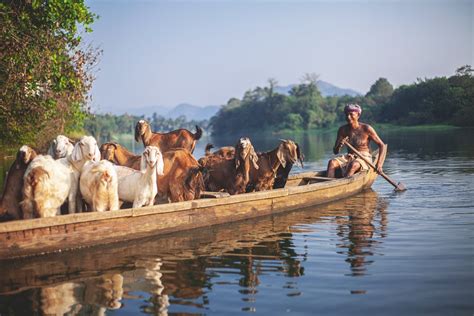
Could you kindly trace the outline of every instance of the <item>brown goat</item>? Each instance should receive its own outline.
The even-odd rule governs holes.
[[[199,198],[202,191],[204,191],[204,183],[202,175],[203,170],[190,152],[184,149],[173,149],[163,153],[164,171],[164,175],[157,177],[158,195],[159,201],[167,201],[174,202],[197,199]],[[135,155],[119,144],[115,143],[107,143],[102,145],[100,150],[102,158],[122,166],[126,166],[140,171],[140,155]]]
[[[171,202],[186,201],[188,200],[199,199],[202,191],[204,191],[204,182],[202,174],[203,169],[189,151],[181,149],[175,149],[163,153],[164,169],[164,175],[158,177],[157,181],[158,187],[158,200],[167,200]]]
[[[221,157],[227,159],[234,159],[235,155],[235,147],[229,146],[222,147],[212,153],[211,153],[210,149],[214,148],[214,146],[210,143],[206,145],[205,150],[205,156],[209,156],[212,155]]]
[[[218,191],[223,190],[232,195],[237,194],[244,193],[249,180],[249,175],[252,163],[253,164],[253,168],[258,169],[257,160],[257,156],[251,143],[248,138],[241,138],[235,148],[235,152],[234,159],[228,159],[222,156],[212,154],[204,157],[199,160],[200,164],[208,170],[208,176],[206,179],[206,188],[211,191]]]
[[[2,197],[0,200],[0,215],[3,220],[18,219],[22,218],[22,212],[19,204],[22,198],[23,177],[29,164],[37,155],[35,150],[28,146],[24,145],[19,150],[17,153],[16,159],[13,163],[8,172]]]
[[[284,188],[286,184],[288,177],[293,165],[294,164],[288,161],[287,161],[286,165],[284,168],[281,164],[277,171],[277,172],[273,186],[273,189],[282,188]],[[303,167],[304,155],[301,150],[300,144],[296,143],[295,144],[297,149],[297,153],[298,161],[300,162],[301,166],[302,167]]]
[[[296,144],[290,140],[282,140],[278,147],[271,151],[263,153],[258,153],[258,163],[259,169],[252,168],[250,171],[250,179],[247,191],[259,191],[272,189],[274,184],[276,174],[281,165],[284,169],[287,163],[291,163],[294,164],[298,160],[297,148]]]
[[[166,133],[162,133],[152,132],[149,123],[144,120],[140,120],[136,125],[135,130],[135,139],[138,143],[141,140],[144,146],[155,146],[159,148],[162,153],[163,153],[171,149],[179,148],[183,148],[187,150],[191,153],[193,153],[196,143],[196,141],[200,139],[202,135],[202,129],[196,125],[196,133],[193,133],[186,129],[180,129]]]
[[[113,142],[109,142],[101,145],[100,147],[101,159],[109,160],[109,161],[121,166],[126,166],[140,171],[141,155],[135,155],[129,151],[123,146],[117,143]]]

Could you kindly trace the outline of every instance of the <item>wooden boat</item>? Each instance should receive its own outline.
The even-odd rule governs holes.
[[[158,205],[99,213],[82,213],[43,218],[0,223],[0,259],[21,257],[122,241],[214,225],[283,212],[325,203],[348,197],[371,187],[377,176],[373,170],[359,172],[350,178],[332,179],[325,177],[325,171],[317,172],[306,172],[290,176],[285,188],[231,196],[224,194],[214,194],[212,198]]]

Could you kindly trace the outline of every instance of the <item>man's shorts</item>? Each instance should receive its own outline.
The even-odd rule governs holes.
[[[369,166],[365,161],[354,154],[345,154],[347,155],[342,155],[335,158],[334,158],[339,164],[341,168],[342,174],[345,177],[347,173],[349,164],[354,161],[360,162],[361,168],[360,170],[369,170]],[[370,153],[366,152],[361,152],[361,155],[368,160],[372,162],[372,156]]]

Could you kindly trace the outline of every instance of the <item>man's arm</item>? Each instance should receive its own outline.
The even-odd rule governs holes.
[[[333,152],[334,154],[338,154],[343,146],[342,141],[344,137],[344,135],[343,131],[344,131],[343,127],[340,127],[337,134],[337,138],[335,144],[333,148]]]
[[[378,159],[376,163],[376,168],[379,173],[383,171],[383,169],[382,168],[386,157],[387,147],[383,142],[374,129],[370,126],[368,128],[369,139],[373,141],[378,145],[379,151]]]

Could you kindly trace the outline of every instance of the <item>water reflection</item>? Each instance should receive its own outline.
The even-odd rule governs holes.
[[[251,311],[255,303],[269,299],[261,290],[273,285],[267,281],[269,277],[284,280],[284,289],[289,297],[299,297],[302,293],[297,280],[305,277],[305,266],[309,251],[328,248],[334,253],[344,254],[341,260],[348,263],[352,275],[363,276],[374,259],[374,253],[382,251],[378,246],[387,233],[386,202],[373,191],[368,191],[352,198],[322,206],[268,217],[136,241],[63,253],[11,261],[0,261],[0,313],[27,314],[87,314],[102,315],[108,310],[121,309],[125,305],[129,314],[140,312],[146,314],[165,315],[170,311],[202,312],[217,301],[212,300],[211,292],[224,291],[242,296],[240,310]],[[336,247],[332,249],[320,239],[316,241],[302,241],[300,236],[314,236],[318,234],[318,225],[325,225],[324,231],[333,228],[332,232],[337,239]],[[329,258],[323,256],[318,259],[323,263]]]
[[[378,237],[383,238],[387,237],[387,225],[388,219],[386,213],[386,209],[388,205],[386,201],[378,198],[376,194],[364,194],[359,196],[356,202],[350,199],[348,201],[348,217],[338,217],[336,220],[338,224],[338,231],[337,235],[341,238],[341,242],[337,246],[342,249],[339,253],[347,252],[347,257],[346,261],[350,264],[352,276],[362,276],[366,274],[368,266],[374,261],[370,258],[374,255],[373,247],[374,249],[379,242]],[[377,232],[377,236],[373,237]]]
[[[120,274],[105,274],[99,277],[87,279],[80,282],[67,282],[55,285],[31,289],[6,298],[6,304],[2,301],[2,314],[7,311],[14,315],[74,315],[78,314],[91,315],[105,315],[106,311],[120,308],[123,292],[123,276]]]

